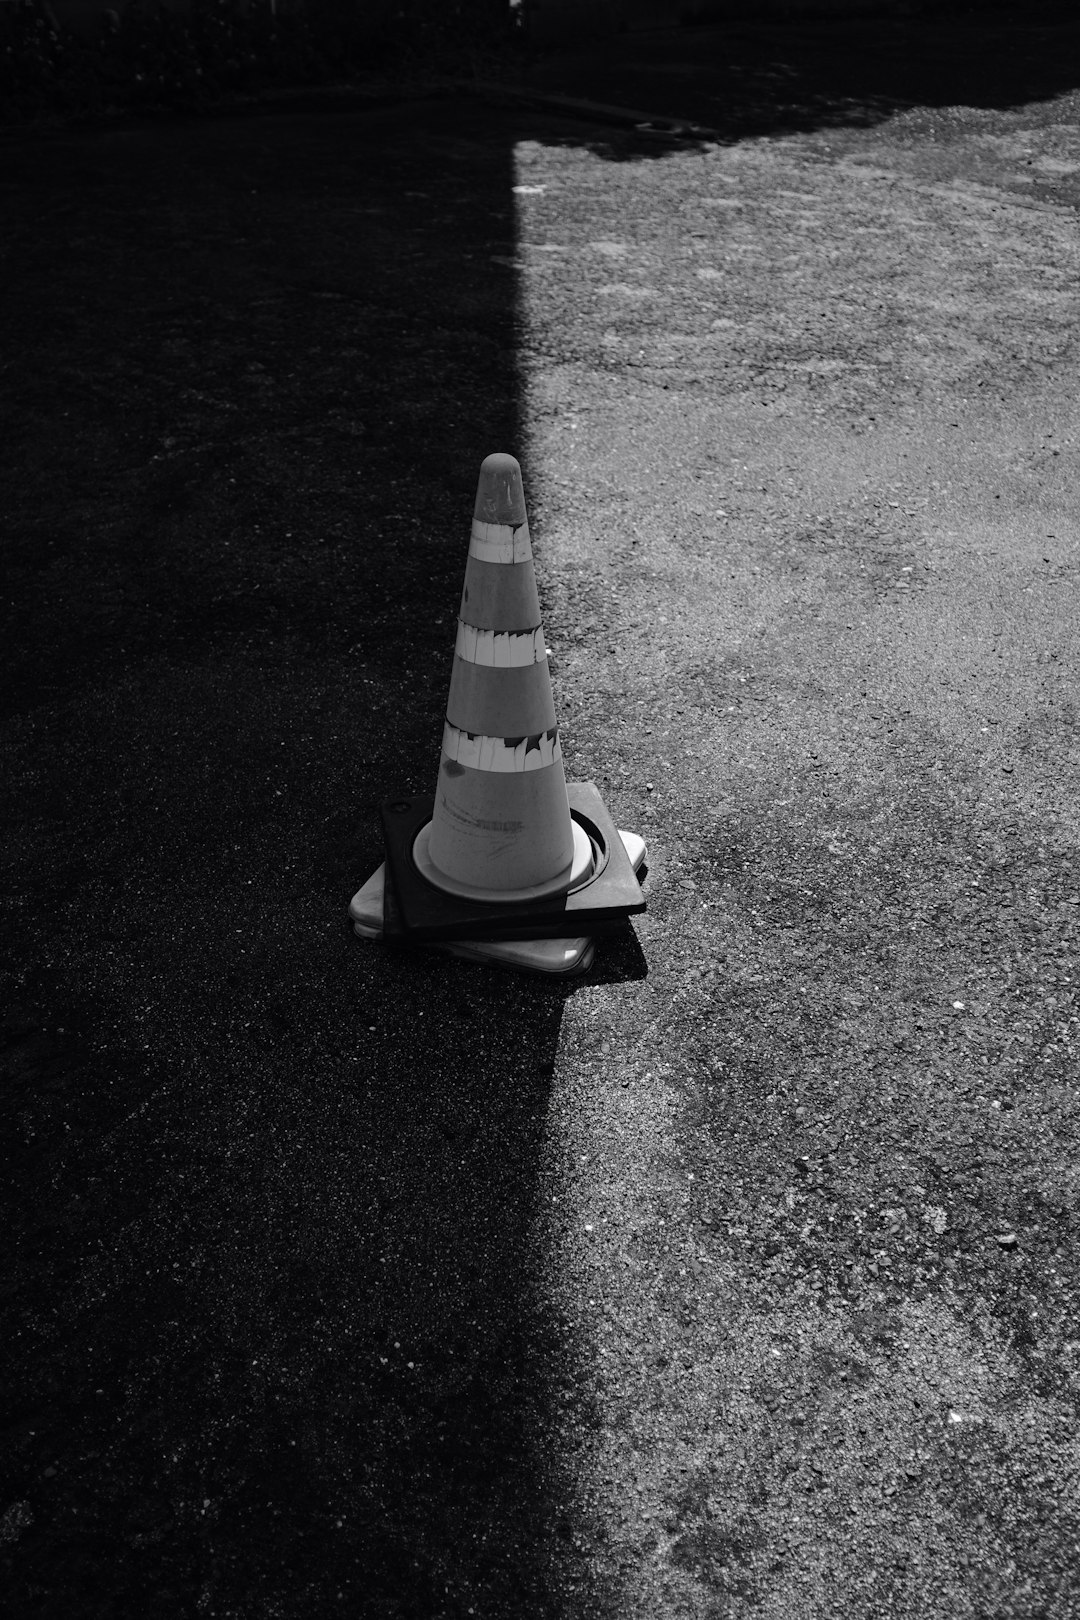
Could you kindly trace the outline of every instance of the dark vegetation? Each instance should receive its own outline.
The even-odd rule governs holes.
[[[431,83],[435,77],[589,94],[621,62],[621,99],[638,106],[650,80],[649,57],[679,55],[679,28],[651,32],[647,50],[637,48],[643,36],[619,28],[617,7],[607,35],[578,41],[578,54],[530,44],[530,5],[501,0],[176,0],[119,0],[74,27],[59,20],[50,0],[0,0],[0,126],[59,120],[76,125],[126,117],[186,116],[290,92],[336,87]],[[684,28],[721,23],[719,52],[707,39],[696,82],[668,74],[660,88],[676,99],[678,116],[701,117],[739,137],[765,129],[852,121],[852,102],[860,102],[872,122],[905,103],[1004,105],[1054,94],[1075,82],[1078,56],[1075,0],[883,0],[879,12],[858,6],[850,14],[796,5],[789,14],[781,0],[761,5],[688,1],[677,17]],[[585,83],[560,82],[565,62],[572,82],[575,65],[586,72]]]
[[[512,13],[500,0],[414,0],[403,5],[367,6],[357,0],[309,0],[275,5],[269,0],[191,0],[186,11],[143,0],[103,10],[81,27],[64,26],[46,0],[10,0],[0,7],[0,122],[19,123],[51,116],[83,120],[127,114],[192,114],[231,99],[284,89],[347,84],[372,71],[400,71],[414,65],[476,71],[477,55],[513,44]]]

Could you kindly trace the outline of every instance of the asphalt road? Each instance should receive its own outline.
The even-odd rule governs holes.
[[[999,82],[941,78],[921,102],[854,60],[859,106],[759,33],[746,69],[807,90],[734,108],[727,138],[692,142],[473,99],[283,111],[199,123],[7,137],[0,172],[4,356],[9,948],[5,951],[5,1417],[0,1539],[8,1612],[20,1615],[531,1617],[1065,1617],[1080,1613],[1077,1281],[1078,587],[1076,346],[1080,140],[1063,30]],[[477,466],[497,448],[522,459],[569,776],[597,780],[617,821],[649,838],[648,911],[580,983],[561,986],[355,940],[344,909],[379,859],[378,801],[432,786]],[[673,117],[716,34],[703,30],[652,50],[655,112]],[[545,67],[546,87],[641,107],[651,83],[562,61]]]

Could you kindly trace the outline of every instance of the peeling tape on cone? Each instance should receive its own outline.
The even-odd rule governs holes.
[[[484,460],[480,472],[447,711],[447,734],[454,746],[444,744],[427,847],[432,879],[490,892],[493,898],[535,885],[571,880],[575,846],[546,656],[535,657],[543,638],[520,469],[514,457],[499,453]],[[487,648],[512,644],[530,650],[496,665]]]

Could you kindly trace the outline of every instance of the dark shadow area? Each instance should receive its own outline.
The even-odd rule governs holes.
[[[1053,98],[1080,85],[1080,20],[1073,9],[1034,6],[990,9],[928,8],[910,16],[827,16],[756,23],[730,17],[687,27],[626,34],[580,49],[536,53],[528,80],[530,89],[640,110],[657,119],[696,123],[732,140],[775,133],[876,123],[910,107],[944,109],[960,106],[998,109]],[[610,137],[611,155],[645,157],[664,151],[664,131],[629,128]]]
[[[573,1523],[573,1455],[596,1421],[578,1391],[575,1329],[552,1315],[540,1212],[551,1205],[544,1137],[562,1006],[573,989],[356,941],[345,920],[349,897],[381,859],[376,805],[387,792],[432,784],[476,477],[484,453],[519,447],[510,122],[477,106],[416,105],[374,114],[264,118],[13,142],[4,162],[6,608],[5,773],[12,844],[5,893],[3,1132],[8,1213],[3,1386],[2,1581],[12,1615],[544,1616],[575,1612],[590,1584]]]
[[[648,975],[648,964],[632,925],[627,925],[625,929],[600,942],[596,959],[588,977],[591,984],[618,984],[645,979]]]

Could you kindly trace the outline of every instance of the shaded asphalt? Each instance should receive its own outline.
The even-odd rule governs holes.
[[[539,63],[525,88],[697,120],[722,136],[694,142],[530,103],[513,86],[367,107],[360,96],[204,121],[9,135],[2,146],[6,796],[4,1395],[0,1565],[8,1614],[194,1616],[1066,1616],[1079,1613],[1077,1275],[1077,308],[1080,178],[1075,27],[914,22],[663,33]],[[493,448],[523,460],[569,774],[598,781],[617,820],[650,839],[649,910],[580,983],[560,985],[356,941],[344,909],[380,858],[377,805],[388,792],[431,790],[476,469]]]

